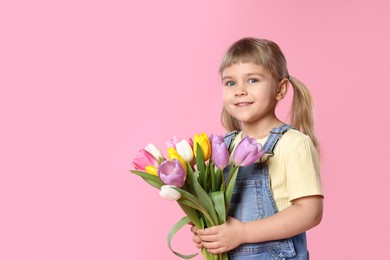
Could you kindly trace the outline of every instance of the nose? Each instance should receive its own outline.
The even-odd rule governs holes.
[[[243,84],[237,84],[235,90],[235,96],[238,97],[244,96],[248,94],[247,93],[246,86]]]

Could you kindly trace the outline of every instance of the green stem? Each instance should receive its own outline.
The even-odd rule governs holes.
[[[207,219],[211,224],[211,225],[215,226],[216,224],[208,213],[206,209],[198,204],[198,203],[190,198],[187,198],[187,200],[191,202],[193,207],[194,208],[200,211]],[[183,199],[182,197],[181,200]]]
[[[225,182],[224,173],[222,170],[221,172],[222,178],[221,176],[222,180],[222,185],[221,183],[222,189],[221,190],[225,191],[226,187]]]
[[[206,248],[202,248],[201,253],[202,251],[202,255],[203,255],[205,260],[226,260],[228,259],[226,251],[225,253],[217,254],[212,254],[207,251]]]
[[[239,166],[233,165],[231,165],[229,173],[227,182],[225,186],[225,188],[228,186],[233,174],[238,167],[239,169]]]

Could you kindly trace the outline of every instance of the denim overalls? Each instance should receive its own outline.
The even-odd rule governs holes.
[[[245,167],[240,167],[237,178],[229,210],[229,215],[241,221],[246,222],[261,219],[276,214],[278,210],[272,195],[267,163],[256,163]],[[284,259],[307,260],[309,259],[306,242],[306,234],[302,233],[293,237],[286,239],[249,244],[243,244],[229,252],[229,259],[238,260],[278,260]],[[286,131],[293,127],[285,124],[281,126],[273,129],[263,146],[267,153],[265,156],[272,156],[275,147],[278,141]],[[225,142],[229,147],[232,142],[238,133],[236,130],[225,135]]]

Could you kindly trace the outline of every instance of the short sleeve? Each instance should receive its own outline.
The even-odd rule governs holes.
[[[320,165],[317,151],[312,142],[309,136],[303,135],[298,136],[286,151],[286,179],[288,196],[290,202],[295,199],[307,196],[318,195],[324,196],[320,177]]]

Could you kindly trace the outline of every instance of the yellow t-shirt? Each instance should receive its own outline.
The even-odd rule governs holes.
[[[309,136],[305,135],[297,130],[292,129],[283,134],[282,138],[278,142],[274,150],[274,156],[270,157],[267,162],[273,196],[279,211],[284,209],[291,205],[291,201],[298,198],[314,195],[319,195],[323,196],[320,174],[319,158],[316,150]],[[234,140],[234,148],[242,140],[241,131]],[[256,140],[263,146],[267,138]]]

